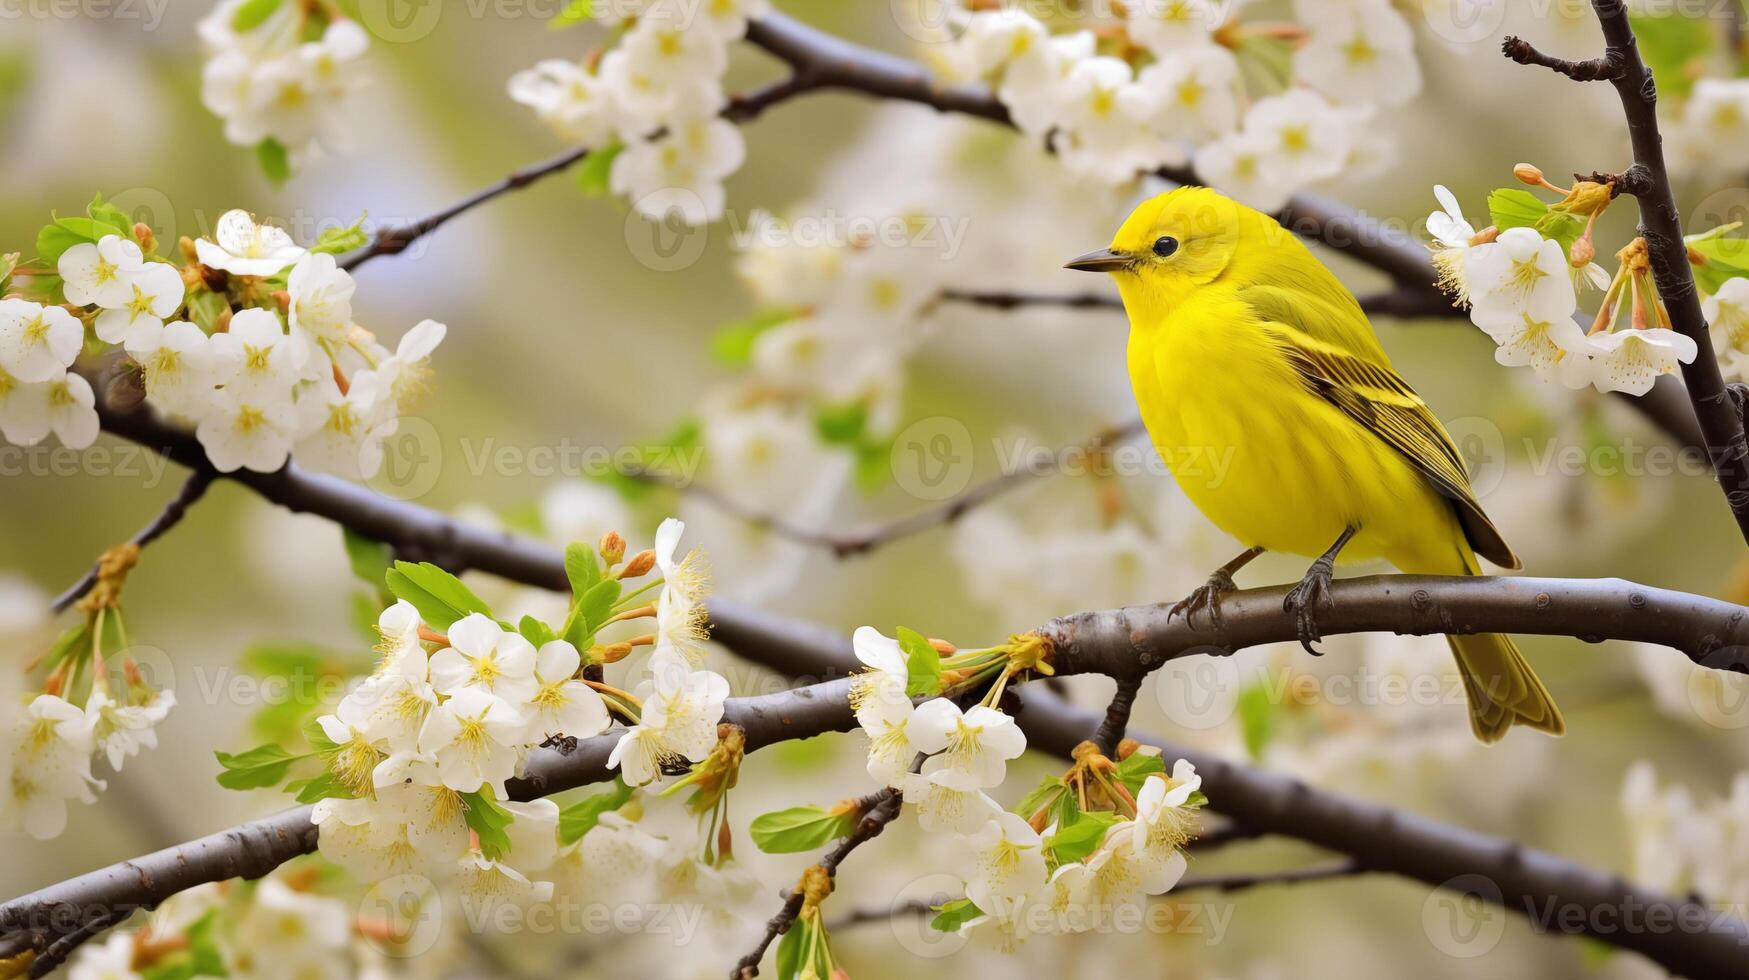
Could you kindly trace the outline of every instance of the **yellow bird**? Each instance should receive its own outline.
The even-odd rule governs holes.
[[[1317,639],[1316,609],[1329,603],[1335,559],[1384,558],[1406,573],[1481,575],[1477,554],[1510,569],[1521,565],[1472,495],[1463,460],[1440,421],[1392,367],[1353,294],[1296,239],[1272,218],[1205,188],[1186,187],[1160,194],[1134,210],[1107,248],[1077,257],[1066,268],[1111,273],[1131,321],[1127,360],[1135,396],[1152,440],[1186,495],[1216,525],[1249,547],[1176,608],[1192,620],[1200,608],[1217,618],[1219,595],[1235,588],[1231,575],[1266,550],[1318,558],[1284,602],[1308,651]],[[1514,723],[1561,735],[1565,722],[1547,690],[1508,636],[1492,634],[1448,637],[1466,687],[1473,731],[1484,742],[1497,741]]]

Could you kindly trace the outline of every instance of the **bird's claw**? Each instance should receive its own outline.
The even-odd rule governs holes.
[[[1227,571],[1220,569],[1212,574],[1204,585],[1198,587],[1182,600],[1174,604],[1168,611],[1168,621],[1181,614],[1185,616],[1188,626],[1195,632],[1194,615],[1200,610],[1206,612],[1210,622],[1217,630],[1223,626],[1223,618],[1220,609],[1220,598],[1226,594],[1237,590],[1236,583]]]
[[[1330,588],[1334,573],[1333,563],[1320,559],[1313,564],[1302,581],[1291,589],[1284,598],[1283,610],[1295,614],[1296,633],[1304,649],[1313,656],[1321,656],[1322,652],[1312,645],[1322,639],[1316,620],[1316,610],[1321,605],[1333,609],[1334,603]]]

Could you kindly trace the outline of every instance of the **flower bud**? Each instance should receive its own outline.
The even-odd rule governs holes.
[[[632,652],[633,646],[630,642],[619,642],[611,644],[598,645],[590,651],[590,660],[604,664],[615,663],[623,659]]]
[[[198,262],[198,253],[195,244],[192,239],[186,236],[182,236],[178,241],[178,248],[181,253],[187,262],[192,264]]]
[[[136,223],[132,229],[132,234],[145,254],[150,255],[156,251],[156,240],[152,229],[144,223]]]
[[[939,655],[944,657],[951,656],[957,652],[957,647],[953,644],[943,639],[935,638],[929,638],[927,641],[930,645]]]
[[[617,564],[624,558],[627,547],[627,541],[616,531],[610,530],[603,535],[599,542],[598,549],[600,555],[607,565],[611,566]]]
[[[621,579],[638,577],[648,574],[655,566],[655,551],[647,549],[638,553],[632,557],[620,574]]]
[[[1140,748],[1140,743],[1136,740],[1132,738],[1124,738],[1119,743],[1116,750],[1118,761],[1126,760]]]
[[[1533,164],[1520,162],[1514,166],[1513,173],[1516,179],[1525,184],[1532,186],[1543,186],[1546,182],[1546,178],[1543,172]]]
[[[1570,250],[1570,262],[1573,268],[1582,268],[1592,262],[1595,257],[1596,251],[1594,244],[1588,237],[1581,237],[1574,242]]]

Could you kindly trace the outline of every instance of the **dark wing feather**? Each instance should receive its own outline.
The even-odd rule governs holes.
[[[1318,336],[1328,331],[1309,330],[1295,319],[1324,312],[1319,304],[1301,308],[1291,320],[1281,314],[1293,316],[1290,305],[1266,301],[1252,304],[1273,321],[1263,325],[1277,335],[1284,354],[1307,387],[1395,449],[1416,467],[1437,491],[1452,501],[1468,542],[1476,553],[1503,567],[1517,569],[1521,564],[1472,495],[1463,458],[1440,422],[1412,388],[1386,362],[1380,363],[1344,352]]]

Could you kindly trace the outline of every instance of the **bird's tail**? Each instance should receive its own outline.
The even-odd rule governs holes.
[[[1502,634],[1448,635],[1467,694],[1472,730],[1481,742],[1490,743],[1500,740],[1512,725],[1522,725],[1558,736],[1565,733],[1564,719],[1548,691],[1510,638]]]

